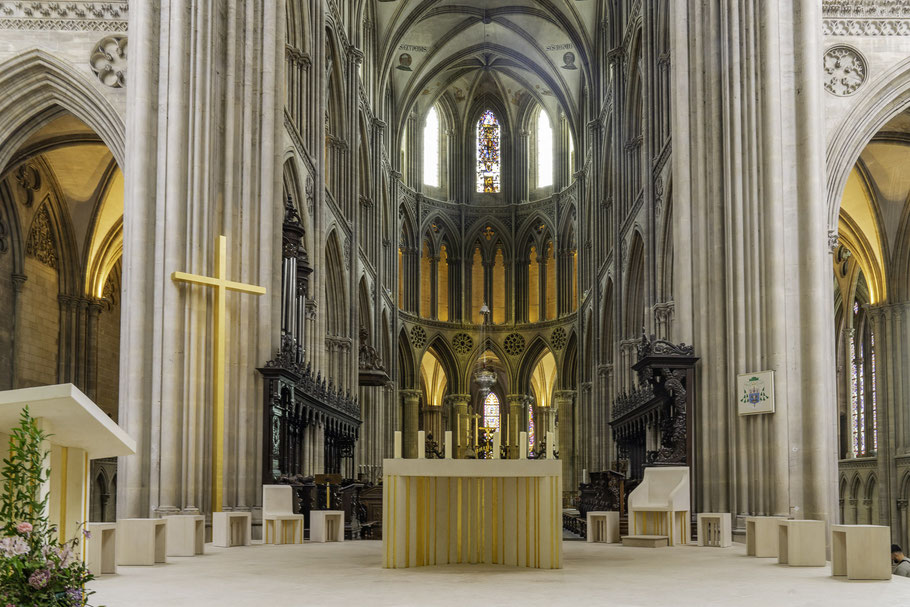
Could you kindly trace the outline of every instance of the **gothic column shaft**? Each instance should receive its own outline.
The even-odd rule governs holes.
[[[421,392],[418,390],[401,390],[400,394],[403,400],[402,407],[403,430],[402,435],[402,454],[404,458],[416,458],[418,450],[417,437],[419,422],[419,405]]]

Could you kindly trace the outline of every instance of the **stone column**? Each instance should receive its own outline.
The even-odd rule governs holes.
[[[279,333],[271,325],[279,320],[281,270],[273,266],[280,260],[281,203],[278,134],[283,129],[284,11],[264,0],[241,0],[217,7],[198,0],[142,2],[129,13],[131,49],[128,55],[129,85],[127,89],[125,198],[130,201],[124,224],[121,372],[119,424],[137,440],[137,454],[123,459],[118,468],[118,517],[145,517],[159,513],[253,506],[261,499],[262,387],[256,368],[273,355]],[[170,278],[173,271],[212,274],[216,236],[229,236],[227,268],[232,280],[263,285],[269,290],[266,296],[232,296],[228,301],[225,420],[225,450],[216,456],[211,450],[211,361],[208,353],[212,337],[211,296],[204,287],[175,284]],[[224,481],[223,504],[213,504],[211,462],[223,461]],[[208,23],[212,27],[196,28],[195,23]]]
[[[421,391],[417,390],[401,390],[400,394],[402,398],[402,454],[404,458],[417,458],[417,439],[419,416],[419,406]]]
[[[554,404],[558,413],[558,426],[557,430],[559,438],[558,447],[559,457],[563,464],[563,489],[564,495],[577,489],[577,484],[575,466],[576,457],[574,436],[575,404],[575,390],[559,390],[554,393]]]
[[[470,394],[453,394],[449,396],[451,400],[454,419],[454,425],[453,439],[455,443],[455,448],[453,448],[453,456],[457,458],[462,459],[469,444],[470,420],[468,416],[468,405],[471,398]]]
[[[773,0],[748,5],[712,0],[696,3],[671,3],[671,70],[674,95],[672,128],[674,177],[673,240],[682,244],[674,254],[675,339],[692,344],[700,357],[694,423],[696,450],[693,463],[694,501],[701,511],[786,515],[835,522],[837,510],[834,328],[831,261],[829,257],[825,201],[821,2]],[[739,418],[730,403],[738,373],[773,369],[776,413]]]
[[[547,439],[547,435],[551,427],[554,423],[556,414],[556,410],[555,406],[539,406],[534,404],[534,414],[536,441],[534,447],[535,451],[540,450],[540,445]]]
[[[508,447],[509,459],[518,459],[522,445],[519,444],[520,432],[527,432],[528,428],[527,415],[527,407],[530,400],[529,396],[524,394],[510,394],[505,397],[508,404],[508,435],[505,437],[504,444]],[[527,449],[527,444],[523,446]]]

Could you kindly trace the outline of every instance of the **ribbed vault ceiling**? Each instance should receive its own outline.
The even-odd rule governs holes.
[[[376,32],[380,45],[379,61],[385,84],[391,86],[400,122],[413,110],[422,116],[431,105],[443,98],[461,121],[476,103],[486,95],[495,95],[512,110],[534,98],[554,119],[561,111],[577,126],[585,86],[590,78],[589,65],[600,3],[592,0],[523,0],[494,2],[487,0],[390,0],[377,2]]]

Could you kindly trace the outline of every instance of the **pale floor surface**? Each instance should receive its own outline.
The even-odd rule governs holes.
[[[636,548],[571,541],[564,542],[564,569],[552,571],[476,565],[458,565],[387,571],[381,567],[381,541],[360,541],[354,542],[281,546],[255,546],[225,549],[206,544],[206,556],[187,558],[169,557],[169,564],[152,567],[120,567],[117,576],[104,576],[90,585],[97,592],[91,603],[114,607],[189,606],[248,607],[345,605],[371,607],[407,605],[563,605],[656,606],[760,606],[877,607],[910,605],[910,578],[894,578],[889,582],[852,582],[830,576],[830,566],[822,568],[794,568],[778,565],[775,559],[746,558],[743,544],[724,549],[687,546],[658,549]]]

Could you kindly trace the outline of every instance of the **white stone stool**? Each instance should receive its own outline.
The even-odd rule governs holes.
[[[117,564],[122,566],[149,565],[166,562],[167,544],[167,519],[134,518],[134,519],[118,519],[117,544],[116,548]]]
[[[213,545],[221,547],[251,546],[251,522],[252,518],[250,512],[215,512],[213,516]]]
[[[173,515],[167,517],[167,556],[190,557],[204,553],[205,533],[205,515]]]
[[[816,567],[825,566],[826,562],[826,525],[825,521],[809,520],[784,520],[779,523],[779,563],[794,566],[812,566]]]
[[[845,576],[851,580],[890,580],[892,575],[891,570],[890,545],[891,541],[889,526],[867,525],[833,525],[832,530],[832,576]]]
[[[752,556],[765,558],[778,557],[779,543],[778,528],[782,520],[787,520],[783,517],[746,517],[746,534],[747,556]]]
[[[728,547],[732,545],[732,534],[731,513],[697,513],[697,546],[722,547]]]
[[[310,511],[310,542],[339,542],[344,541],[344,511]]]
[[[586,515],[586,523],[587,531],[586,538],[587,542],[621,543],[618,511],[589,511]]]
[[[86,550],[86,567],[96,576],[104,574],[116,574],[116,537],[117,523],[87,523],[86,528],[90,536],[84,539]]]

